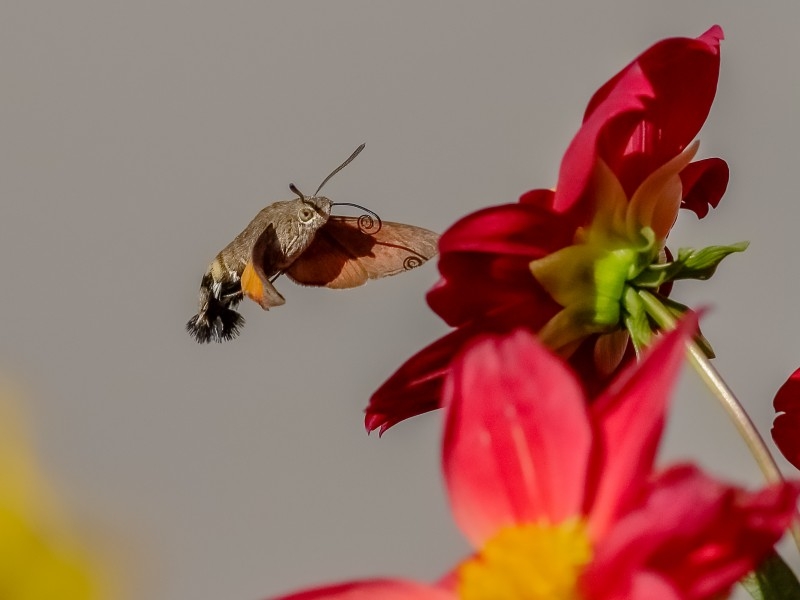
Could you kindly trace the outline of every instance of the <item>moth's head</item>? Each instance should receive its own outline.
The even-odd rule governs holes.
[[[319,196],[318,194],[325,184],[337,173],[346,166],[364,149],[365,145],[361,144],[351,155],[348,159],[341,164],[324,179],[312,196],[306,197],[297,187],[294,183],[290,184],[289,189],[298,196],[297,205],[297,219],[302,225],[315,231],[320,227],[326,223],[330,215],[333,204],[327,197]]]
[[[301,223],[315,225],[317,228],[325,223],[330,216],[333,203],[326,197],[318,196],[299,199],[297,217]]]
[[[268,221],[274,226],[276,239],[276,243],[280,245],[284,254],[288,256],[305,249],[312,240],[317,231],[326,224],[330,216],[332,203],[328,198],[320,196],[302,197],[293,200],[272,204],[273,212],[270,213]]]

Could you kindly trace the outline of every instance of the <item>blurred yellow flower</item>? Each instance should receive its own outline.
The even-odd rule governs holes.
[[[93,563],[85,549],[81,547],[75,535],[68,529],[66,519],[60,513],[29,445],[22,418],[7,386],[0,383],[0,599],[9,600],[91,600],[101,598],[100,572]]]

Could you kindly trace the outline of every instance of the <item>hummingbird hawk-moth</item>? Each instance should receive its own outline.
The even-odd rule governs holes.
[[[285,300],[272,283],[283,273],[298,284],[342,289],[360,286],[368,280],[396,274],[420,265],[436,255],[438,234],[420,227],[383,221],[374,213],[355,204],[336,203],[318,194],[327,181],[353,160],[365,148],[363,143],[349,158],[326,177],[312,197],[306,197],[292,183],[289,189],[299,197],[292,200],[275,202],[260,211],[247,227],[214,258],[202,279],[199,294],[199,310],[186,325],[187,331],[200,343],[229,340],[237,336],[245,319],[234,309],[245,296],[253,300],[265,310],[284,304]],[[331,215],[331,208],[338,205],[354,206],[371,214],[353,217]]]

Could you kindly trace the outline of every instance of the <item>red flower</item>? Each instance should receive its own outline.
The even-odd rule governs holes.
[[[664,336],[642,359],[622,372],[597,400],[588,403],[579,381],[565,365],[524,329],[505,336],[485,336],[456,358],[447,381],[443,468],[454,518],[476,550],[436,586],[389,579],[347,583],[286,596],[283,600],[391,598],[397,600],[512,599],[609,600],[702,600],[722,597],[768,553],[790,523],[799,488],[785,483],[752,493],[717,482],[690,465],[677,466],[655,475],[652,470],[668,401],[694,321],[688,318],[679,329]]]
[[[373,394],[366,412],[366,428],[384,431],[398,421],[440,407],[441,387],[454,354],[469,340],[485,332],[503,333],[519,327],[543,334],[547,343],[571,362],[593,389],[600,389],[620,363],[628,344],[620,295],[626,282],[654,262],[664,261],[664,241],[680,206],[703,216],[718,203],[728,182],[727,163],[716,158],[690,162],[696,147],[688,147],[705,120],[716,91],[722,30],[716,25],[697,39],[676,38],[659,41],[599,89],[590,101],[582,125],[563,157],[556,190],[533,190],[523,195],[518,203],[490,207],[464,217],[440,238],[440,281],[427,295],[428,304],[455,330],[412,357]],[[619,258],[621,249],[627,251],[610,278],[596,271],[604,257]],[[573,287],[582,278],[592,289]],[[565,269],[574,277],[564,279]]]
[[[791,464],[800,469],[800,369],[797,369],[776,393],[773,405],[776,412],[781,414],[776,415],[771,432],[774,441],[781,452]]]

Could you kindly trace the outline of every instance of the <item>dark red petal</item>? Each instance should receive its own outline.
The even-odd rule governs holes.
[[[554,193],[554,191],[549,189],[534,189],[526,192],[521,195],[518,200],[520,204],[524,204],[542,208],[547,210],[551,210]]]
[[[529,262],[571,243],[575,231],[563,219],[557,219],[547,208],[519,203],[490,207],[464,217],[444,233],[439,242],[440,253],[439,268],[443,278],[428,294],[427,299],[431,308],[451,326],[458,326],[500,310],[511,304],[528,303],[552,305],[552,301],[535,280],[529,269]],[[553,307],[548,305],[547,318],[552,316]]]
[[[443,447],[443,467],[455,520],[476,549],[503,527],[538,522],[558,523],[580,516],[592,434],[586,410],[586,401],[579,382],[563,362],[540,343],[530,332],[519,330],[502,337],[487,337],[475,342],[454,361],[445,391],[446,420]]]
[[[773,405],[776,412],[781,413],[776,416],[771,432],[776,445],[784,456],[791,464],[800,469],[800,369],[797,369],[781,387],[778,391],[774,399]]]
[[[511,305],[485,318],[461,327],[428,346],[409,359],[373,393],[366,409],[365,424],[368,432],[380,428],[380,434],[402,420],[439,408],[441,404],[441,396],[444,377],[449,371],[451,361],[465,344],[477,336],[487,333],[504,333],[519,327],[526,327],[533,330],[540,326],[538,306],[525,303],[521,305]]]
[[[496,256],[478,253],[454,253],[442,257],[438,263],[442,278],[428,293],[426,298],[430,308],[451,326],[460,326],[485,317],[514,305],[538,306],[541,317],[536,321],[542,325],[560,308],[536,281],[530,271],[528,258],[515,256]]]
[[[800,368],[798,368],[787,380],[781,387],[776,394],[773,402],[773,406],[776,412],[784,412],[788,413],[795,412],[800,412]]]
[[[409,359],[372,394],[365,412],[365,426],[368,432],[378,429],[380,434],[402,420],[439,408],[444,377],[449,370],[451,360],[455,354],[470,337],[471,333],[468,329],[460,329],[446,335],[417,353]]]
[[[719,158],[710,158],[691,163],[681,171],[680,176],[683,188],[683,196],[681,207],[695,212],[699,218],[705,217],[709,211],[709,207],[716,208],[726,190],[729,179],[729,171],[727,163]]]
[[[632,72],[649,83],[653,93],[646,99],[644,112],[635,118],[630,115],[611,121],[599,140],[598,153],[617,176],[630,196],[651,172],[678,154],[694,139],[707,117],[716,92],[720,64],[719,43],[723,36],[720,28],[715,26],[697,39],[685,38],[673,38],[660,41],[644,52],[618,75],[602,88],[589,104],[587,116],[595,114],[618,86],[626,85],[625,78]]]
[[[639,121],[644,110],[643,99],[653,93],[649,82],[638,72],[629,68],[618,75],[614,86],[608,89],[603,101],[586,118],[567,149],[561,163],[556,191],[553,200],[553,208],[556,212],[565,213],[575,210],[579,212],[589,210],[585,207],[578,205],[583,201],[588,201],[590,180],[599,156],[598,149],[601,135],[614,121],[626,116],[628,120]],[[592,213],[588,213],[585,218],[590,217]]]
[[[697,325],[696,315],[690,313],[681,321],[676,329],[661,336],[647,352],[640,362],[631,364],[613,381],[605,392],[590,407],[591,420],[596,429],[595,444],[592,455],[592,484],[596,486],[591,492],[591,504],[588,508],[593,535],[602,536],[637,495],[652,471],[653,463],[663,427],[666,410],[686,353],[686,341],[695,333]]]
[[[630,197],[649,174],[682,151],[696,135],[707,116],[716,91],[719,69],[719,41],[722,37],[722,30],[716,25],[698,39],[672,38],[659,42],[643,53],[599,89],[588,104],[583,124],[564,155],[553,205],[558,212],[565,212],[591,197],[590,176],[597,160],[602,159],[613,171]]]
[[[374,600],[379,598],[383,600],[456,600],[455,594],[437,586],[433,586],[402,580],[366,580],[321,587],[275,598],[272,600]]]
[[[550,209],[530,204],[516,203],[487,207],[463,217],[443,233],[439,241],[439,251],[442,256],[452,252],[479,252],[506,255],[518,255],[534,258],[543,256],[572,241],[575,229],[565,228],[564,223],[556,219]]]
[[[643,497],[641,505],[621,519],[598,546],[594,562],[587,570],[585,586],[599,597],[627,597],[626,592],[637,573],[657,573],[680,590],[682,599],[699,600],[725,595],[734,583],[758,565],[790,525],[799,489],[794,484],[780,484],[752,493],[717,482],[690,465],[672,468],[657,478]]]

